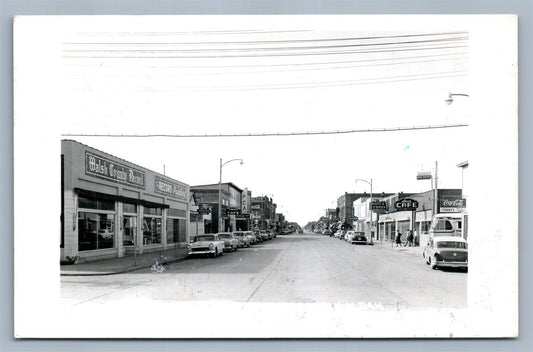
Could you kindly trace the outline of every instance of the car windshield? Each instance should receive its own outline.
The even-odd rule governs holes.
[[[219,234],[218,237],[222,239],[227,239],[231,238],[231,235],[229,234]]]
[[[215,240],[215,236],[213,235],[203,235],[201,236],[196,236],[194,240],[195,242],[204,241],[211,241]]]
[[[243,233],[235,233],[233,234],[237,237],[242,237],[246,235]]]
[[[466,247],[467,247],[465,242],[451,241],[445,241],[441,242],[437,242],[437,247],[440,248],[457,248],[466,249]]]

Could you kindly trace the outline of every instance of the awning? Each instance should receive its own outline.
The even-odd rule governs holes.
[[[119,201],[125,203],[140,205],[153,208],[169,208],[170,206],[166,204],[152,202],[150,201],[132,198],[121,196],[107,194],[76,188],[73,190],[77,191],[78,195],[90,198],[96,198],[108,200]]]

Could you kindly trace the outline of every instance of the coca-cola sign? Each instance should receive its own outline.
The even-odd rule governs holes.
[[[444,199],[442,200],[441,201],[441,207],[458,207],[462,208],[466,207],[466,199]]]

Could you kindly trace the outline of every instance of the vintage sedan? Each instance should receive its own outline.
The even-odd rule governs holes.
[[[352,244],[367,244],[368,240],[364,232],[358,231],[348,231],[345,237],[347,241],[348,242]]]
[[[228,232],[223,232],[225,233],[219,233],[217,234],[220,240],[224,241],[224,250],[229,251],[236,251],[239,247],[239,241],[233,234]]]
[[[245,231],[245,233],[246,237],[250,239],[251,244],[254,244],[258,242],[257,238],[253,231]]]
[[[341,239],[341,240],[344,239],[345,235],[345,231],[343,230],[338,230],[333,236],[334,238]]]
[[[251,243],[251,238],[247,236],[246,232],[242,231],[236,231],[232,233],[239,242],[239,248],[248,247],[250,247]]]
[[[424,250],[423,255],[426,261],[426,264],[430,265],[432,269],[437,269],[441,267],[468,268],[468,249],[467,242],[462,237],[454,236],[439,236],[430,238],[428,243]]]
[[[219,239],[218,235],[214,234],[207,234],[203,235],[195,236],[192,242],[188,246],[188,254],[189,256],[202,254],[209,255],[213,257],[216,257],[223,254],[224,246],[224,241]]]
[[[270,234],[265,230],[260,230],[259,233],[263,240],[263,241],[270,240],[272,238]]]
[[[264,237],[260,234],[259,230],[254,230],[253,233],[256,238],[256,242],[260,243],[264,241],[263,238]]]

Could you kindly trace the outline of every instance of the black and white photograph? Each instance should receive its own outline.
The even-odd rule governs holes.
[[[15,336],[35,338],[444,338],[518,336],[518,214],[517,17],[510,15],[431,15],[205,16],[18,16],[14,18]]]

